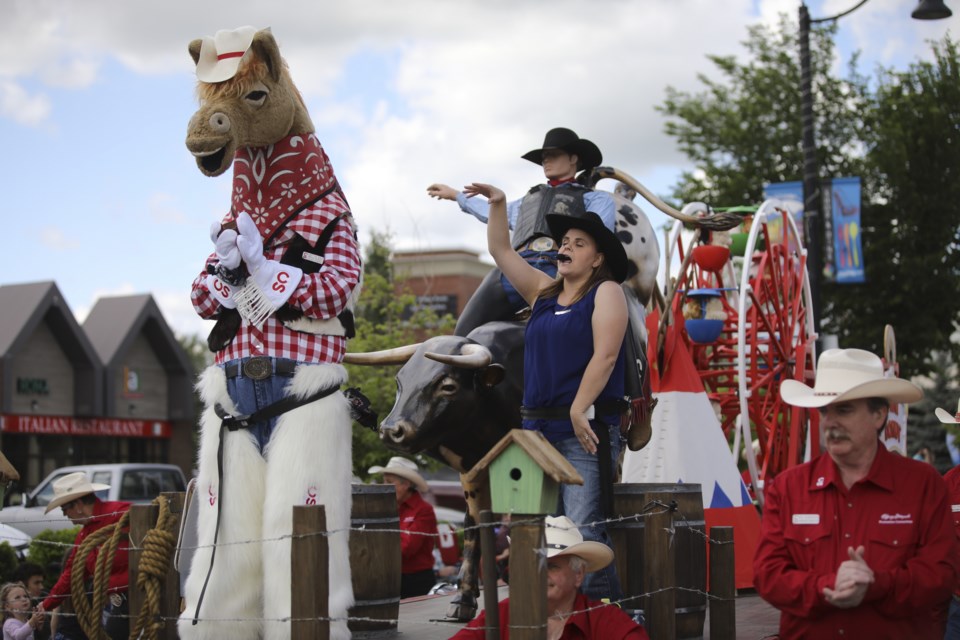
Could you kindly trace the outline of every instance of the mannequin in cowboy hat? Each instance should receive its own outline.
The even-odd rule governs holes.
[[[61,605],[71,593],[71,577],[74,571],[83,570],[87,581],[93,580],[99,548],[88,554],[84,568],[74,566],[75,553],[80,544],[95,531],[115,524],[131,506],[129,502],[108,502],[100,500],[94,493],[110,489],[109,485],[90,482],[84,472],[76,472],[58,478],[53,484],[54,496],[45,509],[46,514],[58,508],[75,524],[82,527],[75,538],[73,549],[65,563],[61,575],[42,604],[45,610],[50,611]],[[104,609],[104,630],[113,639],[126,638],[129,632],[127,595],[128,583],[128,543],[122,542],[117,549],[110,572],[107,603]],[[58,619],[57,638],[64,640],[85,640],[86,636],[74,616],[61,615]]]
[[[420,474],[416,463],[403,457],[396,456],[391,458],[386,466],[374,466],[368,469],[369,474],[382,474],[384,483],[393,485],[396,493],[401,533],[401,599],[424,595],[434,586],[436,579],[433,571],[434,561],[433,551],[438,535],[436,517],[433,507],[420,496],[430,489]]]
[[[577,172],[588,172],[602,162],[602,155],[597,145],[566,128],[553,128],[546,133],[542,146],[523,154],[521,158],[541,166],[548,183],[535,186],[523,198],[509,202],[507,206],[509,226],[513,229],[512,246],[532,265],[552,277],[556,275],[557,246],[546,224],[545,215],[552,213],[581,213],[588,211],[596,213],[611,232],[615,229],[616,214],[614,201],[609,193],[586,188],[576,180]],[[492,320],[509,320],[527,304],[498,269],[488,274],[461,314],[455,330],[456,335],[465,336],[474,328]],[[456,201],[463,211],[486,223],[490,214],[487,206],[445,184],[435,183],[427,188],[427,194],[434,198]]]
[[[648,638],[646,631],[618,607],[589,599],[579,591],[586,573],[602,569],[613,561],[613,551],[604,544],[583,540],[574,522],[565,516],[545,518],[545,554],[547,558],[547,640],[571,640],[575,638],[590,640],[639,640]],[[450,640],[484,640],[485,611],[453,636]],[[509,639],[509,597],[499,603],[500,639]]]
[[[604,521],[612,512],[612,488],[620,445],[620,417],[623,412],[626,358],[627,302],[622,286],[628,267],[624,246],[595,213],[545,216],[558,250],[558,273],[556,279],[531,266],[511,245],[508,234],[504,192],[491,185],[475,183],[465,187],[465,193],[484,195],[489,202],[488,247],[493,259],[532,310],[525,331],[522,428],[540,431],[585,479],[583,485],[561,485],[557,515],[566,515],[580,525],[584,539],[610,544]],[[587,576],[583,592],[596,599],[619,599],[622,591],[613,565]]]
[[[876,355],[859,349],[830,349],[820,355],[814,388],[794,380],[781,384],[781,398],[790,405],[818,409],[825,452],[813,460],[780,473],[766,487],[760,542],[754,560],[755,584],[760,595],[781,610],[780,638],[831,637],[852,633],[859,637],[890,638],[943,638],[947,599],[957,580],[958,560],[946,485],[933,467],[890,452],[879,441],[891,403],[914,403],[923,397],[921,389],[907,380],[884,377],[882,361]]]

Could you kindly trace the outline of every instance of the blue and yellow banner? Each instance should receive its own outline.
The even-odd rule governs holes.
[[[850,178],[837,178],[824,182],[824,186],[829,189],[832,223],[829,227],[832,238],[832,271],[835,275],[834,280],[838,283],[865,283],[865,276],[862,246],[861,219],[861,184],[859,176]]]

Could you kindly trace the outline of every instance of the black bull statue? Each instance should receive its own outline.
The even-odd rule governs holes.
[[[451,336],[434,337],[421,344],[370,354],[350,354],[346,361],[355,364],[404,364],[397,374],[397,398],[393,409],[380,426],[380,436],[388,448],[409,455],[425,453],[464,474],[512,428],[520,425],[520,408],[522,396],[524,322],[497,322],[481,325],[465,337]],[[468,505],[464,538],[464,557],[460,579],[460,591],[451,604],[448,617],[467,622],[476,615],[480,548],[476,524],[480,510],[491,508],[487,487],[464,484],[464,491]]]

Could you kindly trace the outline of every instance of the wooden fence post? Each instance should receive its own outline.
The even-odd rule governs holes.
[[[651,638],[676,638],[675,547],[673,543],[673,513],[671,509],[658,506],[646,516],[644,542],[644,552],[647,592],[652,593],[645,608],[648,632]],[[647,498],[669,505],[672,499],[669,493],[650,493]]]
[[[142,545],[147,532],[156,527],[159,514],[159,506],[152,504],[139,504],[131,506],[129,539],[131,548],[129,554],[129,612],[132,628],[145,602],[145,595],[137,586],[137,582],[142,554]],[[176,620],[180,612],[180,598],[179,577],[172,557],[161,589],[159,607],[159,615],[163,622],[163,632],[160,636],[166,640],[177,640]],[[171,528],[175,531],[179,529],[179,520],[182,516],[184,500],[184,492],[165,492],[160,495],[168,500],[169,513],[175,521]]]
[[[509,605],[510,619],[510,639],[515,640],[545,640],[547,615],[546,598],[546,560],[543,555],[544,541],[544,515],[514,514],[512,518],[511,531],[510,571],[511,593]]]
[[[329,559],[325,508],[321,505],[301,506],[293,506],[293,525],[291,545],[291,619],[291,640],[329,640],[330,635],[329,612]]]
[[[733,527],[712,527],[710,531],[710,595],[709,599],[710,619],[710,636],[712,640],[736,640],[735,573],[735,560],[734,533]]]
[[[484,510],[479,513],[481,553],[483,580],[483,591],[485,618],[487,629],[485,633],[486,640],[497,640],[499,636],[498,630],[500,625],[499,614],[499,605],[497,583],[498,574],[496,562],[496,538],[493,527],[494,521],[492,511]]]

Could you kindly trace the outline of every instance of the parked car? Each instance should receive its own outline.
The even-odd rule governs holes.
[[[32,540],[32,537],[13,527],[8,525],[0,524],[0,543],[7,542],[13,548],[16,553],[18,558],[22,560],[28,556],[28,552],[29,546]]]
[[[52,472],[31,492],[22,494],[19,505],[0,508],[0,523],[11,526],[32,537],[47,529],[60,530],[74,527],[68,518],[64,517],[60,509],[54,509],[49,514],[44,513],[46,507],[53,498],[53,482],[64,475],[80,471],[85,472],[92,483],[108,484],[111,488],[95,494],[102,500],[114,501],[118,500],[136,503],[149,503],[162,492],[172,492],[185,491],[186,480],[180,468],[174,465],[143,463],[121,463],[63,467]]]

